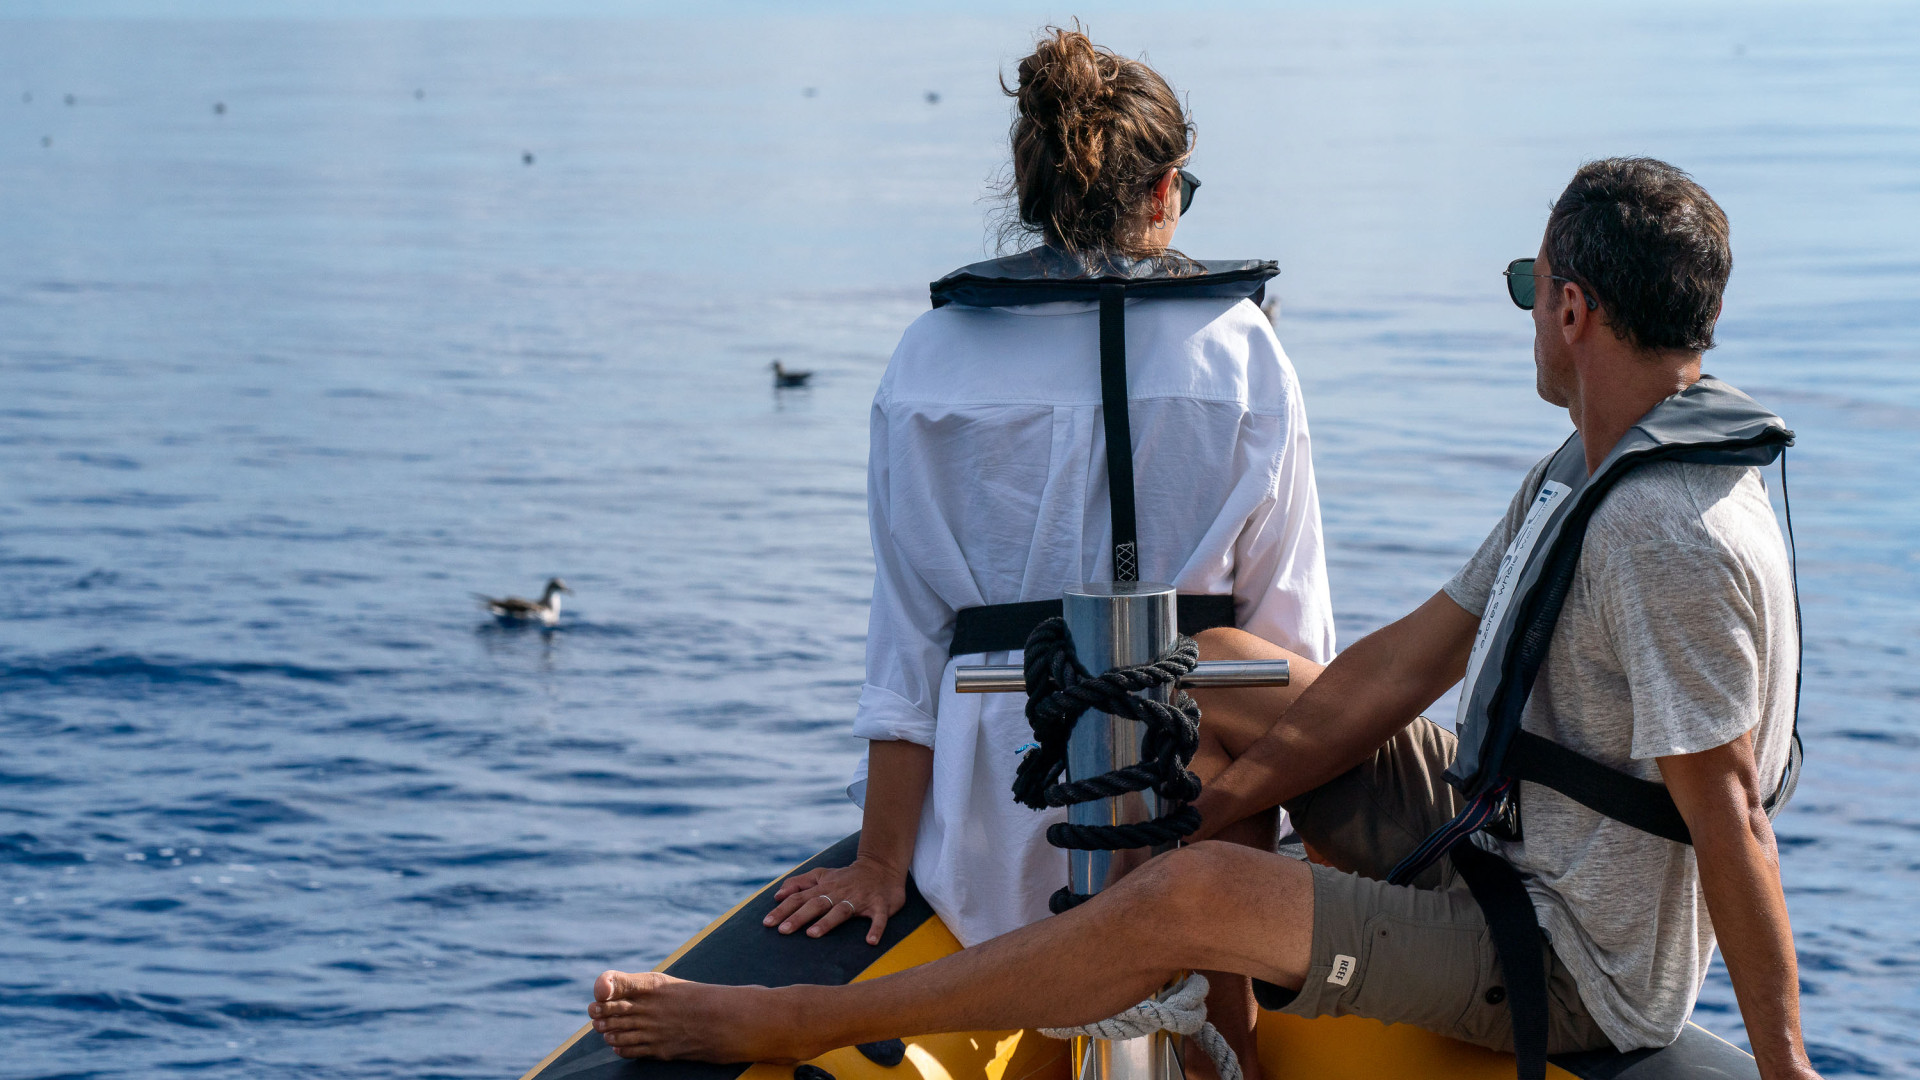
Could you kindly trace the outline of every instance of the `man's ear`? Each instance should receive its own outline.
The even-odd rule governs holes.
[[[1576,343],[1589,331],[1597,311],[1587,309],[1585,292],[1572,282],[1561,282],[1560,286],[1561,300],[1560,324],[1564,341],[1569,345]]]

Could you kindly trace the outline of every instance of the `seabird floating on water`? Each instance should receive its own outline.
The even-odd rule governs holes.
[[[546,626],[556,625],[560,618],[561,602],[559,594],[573,592],[562,579],[552,578],[546,584],[541,600],[537,602],[517,597],[496,598],[475,594],[485,608],[499,620],[506,623],[538,622]]]
[[[774,384],[776,388],[793,388],[806,386],[814,373],[810,371],[795,371],[786,369],[780,361],[776,359],[772,362],[771,367],[774,377]]]

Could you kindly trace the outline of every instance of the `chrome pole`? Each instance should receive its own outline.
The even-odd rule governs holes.
[[[1177,684],[1184,689],[1284,686],[1289,684],[1290,666],[1288,660],[1256,660],[1252,661],[1202,661]],[[955,668],[955,692],[962,693],[1020,692],[1024,690],[1024,671],[1022,665],[968,665]]]
[[[1172,586],[1142,582],[1093,583],[1065,592],[1063,616],[1080,662],[1092,674],[1151,662],[1172,649],[1177,641],[1177,595]],[[1163,1031],[1127,1040],[1106,1040],[1083,1036],[1072,1039],[1073,1080],[1183,1080],[1177,1038]],[[1067,778],[1082,779],[1139,763],[1143,730],[1135,720],[1089,710],[1079,718],[1067,744]],[[1128,851],[1069,851],[1069,883],[1074,892],[1095,894],[1156,852],[1140,849]],[[1137,823],[1163,814],[1162,798],[1146,790],[1069,806],[1069,820],[1077,824],[1110,825]],[[1169,685],[1140,692],[1164,702],[1175,692]]]

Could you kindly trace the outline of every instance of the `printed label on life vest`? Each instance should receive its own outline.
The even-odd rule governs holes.
[[[1333,963],[1326,982],[1338,986],[1348,986],[1355,969],[1356,959],[1352,956],[1338,953],[1333,959]]]
[[[1572,489],[1566,484],[1550,480],[1545,482],[1535,497],[1520,528],[1503,555],[1474,643],[1458,706],[1456,730],[1464,729],[1475,685],[1512,593],[1555,507]]]

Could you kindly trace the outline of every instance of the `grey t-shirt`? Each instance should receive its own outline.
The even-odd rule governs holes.
[[[1788,555],[1757,469],[1655,462],[1622,478],[1592,516],[1573,583],[1523,718],[1523,728],[1644,780],[1661,780],[1655,757],[1715,749],[1754,728],[1760,778],[1769,795],[1785,767],[1791,738],[1797,664],[1797,635]],[[1666,1045],[1683,1029],[1705,977],[1715,942],[1691,847],[1658,838],[1598,814],[1549,789],[1524,782],[1521,793],[1522,841],[1509,844],[1479,833],[1474,841],[1508,859],[1525,876],[1537,915],[1596,1022],[1619,1049]],[[1465,610],[1483,614],[1500,561],[1542,482],[1546,459],[1532,469],[1502,521],[1444,591]]]

